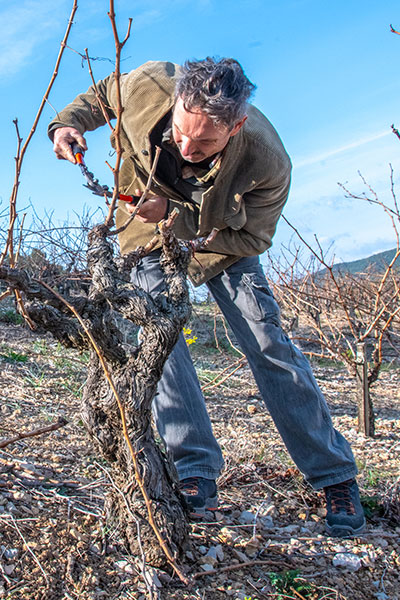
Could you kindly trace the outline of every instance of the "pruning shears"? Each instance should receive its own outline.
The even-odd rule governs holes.
[[[103,197],[111,198],[113,195],[113,191],[106,185],[101,185],[98,179],[94,177],[94,175],[87,167],[84,160],[84,150],[78,143],[74,142],[71,146],[74,156],[80,168],[82,173],[86,179],[86,184],[82,184],[86,187],[94,194]],[[117,198],[125,202],[135,205],[139,202],[140,196],[125,195],[121,193],[118,193]]]

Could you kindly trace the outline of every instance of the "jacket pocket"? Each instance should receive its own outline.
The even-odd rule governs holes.
[[[224,217],[224,221],[227,226],[234,230],[239,230],[245,225],[247,221],[247,217],[246,213],[245,204],[243,200],[243,197],[236,193],[234,202],[236,202],[232,208],[232,212]]]

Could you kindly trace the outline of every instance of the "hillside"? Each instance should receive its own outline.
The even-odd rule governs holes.
[[[385,251],[372,255],[368,257],[352,261],[338,263],[334,265],[333,269],[340,272],[354,274],[364,273],[370,271],[377,273],[383,272],[395,255],[396,250],[395,248],[390,250]],[[400,262],[396,260],[395,267],[397,271],[400,269]]]

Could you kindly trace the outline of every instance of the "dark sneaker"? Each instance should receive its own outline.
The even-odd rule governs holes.
[[[214,479],[212,480],[199,477],[190,477],[180,481],[179,488],[184,497],[190,513],[191,517],[200,518],[204,517],[206,511],[211,511],[216,510],[218,504],[217,487]]]
[[[328,534],[333,537],[346,537],[358,535],[364,530],[366,523],[363,509],[360,501],[358,485],[355,478],[347,481],[324,488],[327,505],[326,529]]]

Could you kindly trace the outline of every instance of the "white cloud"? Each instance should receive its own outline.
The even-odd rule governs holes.
[[[373,134],[367,137],[353,141],[343,146],[323,151],[318,155],[307,157],[294,162],[294,167],[298,169],[307,166],[313,165],[322,161],[324,161],[334,156],[341,154],[350,150],[354,150],[360,147],[390,135],[393,135],[389,129],[381,132]]]
[[[10,77],[27,67],[40,46],[54,36],[56,31],[58,37],[64,33],[72,5],[72,0],[22,0],[9,3],[0,0],[0,75],[2,79]],[[122,0],[116,8],[117,16],[122,20],[127,15],[133,17],[133,26],[137,29],[147,28],[156,22],[171,18],[171,11],[186,6],[186,0],[140,0],[135,3]],[[81,24],[88,19],[99,20],[90,31],[91,41],[104,35],[103,25],[105,21],[109,25],[107,16],[107,1],[102,9],[98,3],[90,0],[85,0],[81,7],[79,2],[75,19],[77,24]],[[210,0],[196,0],[193,7],[198,10],[207,8],[210,4]],[[86,33],[89,25],[86,23]]]
[[[284,212],[289,220],[310,243],[315,243],[315,233],[325,249],[333,244],[336,260],[352,260],[395,246],[395,237],[391,222],[381,208],[372,206],[364,201],[345,197],[345,192],[339,187],[337,182],[345,183],[347,188],[356,195],[360,195],[364,192],[371,197],[371,192],[364,184],[358,173],[359,170],[381,200],[388,204],[392,203],[389,162],[397,160],[399,144],[395,135],[382,132],[369,135],[334,149],[328,149],[314,156],[297,161],[294,156],[294,167],[293,182],[289,200]],[[287,244],[293,232],[281,222],[275,240],[275,252],[278,252],[281,243]],[[394,174],[396,186],[400,186],[400,170],[395,170]]]
[[[26,66],[27,62],[34,52],[38,45],[42,43],[52,36],[55,28],[59,27],[60,21],[64,20],[66,25],[69,14],[66,0],[59,0],[55,3],[51,0],[27,0],[17,3],[7,4],[6,8],[0,8],[0,21],[1,25],[0,38],[0,77],[10,76]]]
[[[352,192],[357,193],[365,187],[359,175],[359,171],[377,193],[384,191],[386,197],[390,189],[389,182],[390,172],[389,163],[397,158],[399,147],[398,141],[395,135],[384,132],[366,137],[362,140],[352,142],[336,149],[331,149],[322,152],[317,156],[299,161],[294,157],[294,169],[291,196],[296,199],[297,205],[309,205],[314,202],[331,198],[336,203],[338,196],[344,197],[344,193],[338,186],[338,182],[344,183]],[[398,180],[400,172],[395,173]]]

